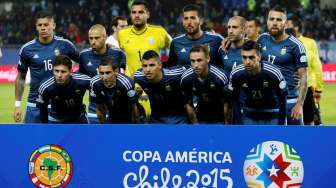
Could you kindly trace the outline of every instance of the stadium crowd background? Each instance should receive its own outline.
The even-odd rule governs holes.
[[[50,1],[42,0],[17,0],[17,1],[0,2],[0,46],[18,46],[30,40],[35,37],[34,22],[33,18],[36,12],[40,10],[50,10],[56,15],[57,35],[71,40],[80,48],[88,45],[87,36],[87,32],[90,26],[97,23],[105,25],[110,34],[111,22],[112,18],[119,15],[128,17],[129,13],[128,5],[132,1],[118,0],[81,0],[77,1],[55,0]],[[261,26],[265,28],[265,17],[266,13],[275,3],[284,5],[288,8],[289,15],[294,14],[299,15],[304,22],[303,33],[317,40],[334,40],[336,37],[336,23],[334,18],[336,17],[336,8],[323,7],[318,0],[313,0],[309,1],[303,0],[284,0],[280,1],[272,0],[213,0],[209,1],[203,0],[181,0],[177,1],[159,0],[149,0],[151,7],[151,14],[150,23],[162,25],[173,37],[183,32],[180,15],[181,9],[187,3],[194,2],[202,6],[204,11],[206,26],[211,29],[224,36],[226,35],[226,30],[225,26],[229,18],[234,15],[240,15],[249,18],[257,18],[261,22]]]

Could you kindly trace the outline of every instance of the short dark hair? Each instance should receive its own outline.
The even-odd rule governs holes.
[[[157,60],[159,64],[160,62],[160,58],[158,54],[159,53],[157,53],[153,50],[149,50],[145,52],[142,57],[142,60],[148,60],[153,58]]]
[[[283,7],[279,5],[275,5],[277,6],[272,7],[269,12],[272,11],[281,12],[285,14],[286,16],[287,14],[286,8]]]
[[[114,58],[110,57],[106,57],[102,59],[101,60],[98,66],[98,67],[101,66],[111,66],[113,70],[115,70],[119,68],[120,67],[119,64]]]
[[[292,22],[294,26],[294,27],[298,27],[300,32],[302,28],[302,23],[300,18],[299,17],[294,15],[295,16],[290,16],[287,20],[287,21],[291,20],[289,21],[293,21]]]
[[[54,17],[52,13],[48,11],[40,11],[36,13],[35,18],[35,22],[37,22],[37,20],[43,18],[54,19]]]
[[[210,57],[209,52],[209,47],[206,45],[200,44],[196,44],[198,45],[193,46],[190,51],[190,53],[195,52],[203,52],[207,58]]]
[[[243,47],[242,45],[241,50],[245,51],[249,51],[255,49],[259,55],[260,53],[260,48],[259,44],[255,41],[251,40],[246,40],[248,41],[244,42]]]
[[[148,12],[149,10],[149,5],[147,1],[143,0],[134,0],[131,5],[132,8],[134,5],[144,5]]]
[[[53,67],[57,66],[62,65],[66,66],[71,72],[72,69],[72,61],[68,56],[64,55],[57,55]]]
[[[193,4],[189,4],[183,7],[183,13],[185,12],[192,11],[196,11],[198,15],[198,17],[201,17],[199,18],[203,17],[203,13],[201,7],[199,5]]]
[[[258,20],[260,19],[255,18],[251,18],[246,21],[253,21],[257,27],[260,27],[261,25],[260,21]]]
[[[115,16],[117,17],[113,17],[112,22],[112,26],[117,26],[118,25],[118,21],[120,20],[127,21],[127,18],[126,18],[122,16]]]

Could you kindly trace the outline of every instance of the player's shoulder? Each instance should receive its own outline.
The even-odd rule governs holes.
[[[305,51],[305,49],[302,42],[296,38],[292,35],[289,35],[288,40],[292,45],[298,47],[301,53],[304,53]]]
[[[147,25],[148,29],[160,31],[162,31],[166,32],[165,28],[161,27],[163,26],[157,25],[149,24]]]
[[[83,50],[78,54],[81,56],[87,55],[91,53],[92,53],[92,48],[87,48]]]
[[[192,68],[191,67],[187,69],[183,72],[183,73],[181,77],[181,82],[182,80],[186,80],[191,77],[192,77],[192,76],[194,73]]]
[[[282,74],[278,67],[277,66],[267,62],[263,62],[263,70],[267,72],[268,74],[272,75],[278,79],[278,80],[282,80],[283,78]]]
[[[56,41],[65,45],[69,45],[73,47],[75,47],[75,45],[69,40],[59,36],[54,36],[54,38]]]
[[[186,34],[182,34],[173,38],[172,43],[174,43],[186,40]]]
[[[227,81],[227,77],[224,71],[224,70],[221,69],[215,66],[211,65],[209,67],[209,72],[215,76],[216,77],[226,82]]]
[[[115,53],[117,52],[118,53],[123,53],[124,55],[124,51],[119,48],[115,47],[111,46],[113,47],[109,47],[108,49],[108,53],[110,54]]]
[[[204,33],[207,37],[216,39],[222,41],[223,39],[223,38],[219,33],[209,32],[207,31]]]
[[[185,72],[186,68],[184,67],[178,66],[174,66],[176,67],[164,68],[163,70],[164,74],[168,76],[179,76],[183,74]]]
[[[90,84],[91,88],[92,88],[96,87],[99,83],[99,82],[101,79],[99,75],[95,75],[97,76],[92,77],[90,81]]]
[[[138,69],[134,74],[134,78],[139,79],[143,78],[144,77],[145,77],[144,73],[142,68]]]
[[[117,81],[125,88],[128,90],[134,88],[134,83],[132,79],[124,74],[120,73],[118,73],[117,77]]]
[[[316,41],[312,38],[305,36],[301,35],[298,39],[299,40],[305,45],[312,46],[316,45]]]
[[[261,34],[260,34],[257,40],[258,42],[266,40],[270,40],[271,38],[270,34],[266,32],[265,32]]]
[[[20,54],[25,50],[29,49],[30,48],[36,44],[37,44],[37,41],[38,40],[34,39],[30,41],[21,46],[19,53]]]
[[[132,32],[132,25],[129,25],[125,27],[120,30],[119,29],[118,35],[120,35],[118,36],[127,34],[131,32]]]
[[[245,71],[245,65],[243,64],[241,64],[237,66],[233,69],[232,70],[230,74],[230,77],[235,77],[241,74]]]
[[[56,83],[54,77],[52,77],[54,76],[50,77],[42,81],[39,87],[38,92],[41,93],[45,93],[45,91],[46,91],[51,88],[52,88],[55,83]]]
[[[91,79],[92,78],[87,75],[78,73],[74,73],[72,76],[73,79],[78,80],[90,81]]]

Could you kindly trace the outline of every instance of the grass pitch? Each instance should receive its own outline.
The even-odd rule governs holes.
[[[336,125],[336,84],[326,84],[322,95],[321,102],[321,115],[324,125]],[[14,84],[0,84],[0,123],[3,124],[10,124],[14,123],[13,117],[14,107],[14,99],[15,97]],[[22,100],[22,109],[23,113],[25,112],[25,108],[27,95],[28,93],[29,87],[25,87],[24,96]],[[87,104],[88,98],[88,97],[87,93],[84,99],[85,103]]]

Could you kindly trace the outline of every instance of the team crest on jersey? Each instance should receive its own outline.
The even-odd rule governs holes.
[[[216,85],[212,82],[210,84],[210,89],[212,89],[212,90],[216,89]]]
[[[75,92],[76,94],[80,94],[81,92],[81,90],[80,89],[76,89]]]
[[[154,38],[153,37],[149,37],[149,41],[148,39],[149,44],[154,44]]]
[[[165,91],[170,92],[172,89],[170,85],[168,84],[166,85],[165,86]]]
[[[71,159],[68,153],[64,149],[59,146],[55,145],[46,145],[39,148],[32,153],[29,160],[29,176],[31,180],[35,185],[37,187],[65,187],[70,182],[73,172],[73,164]]]
[[[269,82],[265,80],[263,82],[263,87],[265,88],[269,87]]]
[[[54,51],[55,56],[61,55],[60,54],[60,50],[57,48],[55,48]]]
[[[282,55],[285,55],[286,53],[286,47],[283,47],[280,51],[281,56]]]

